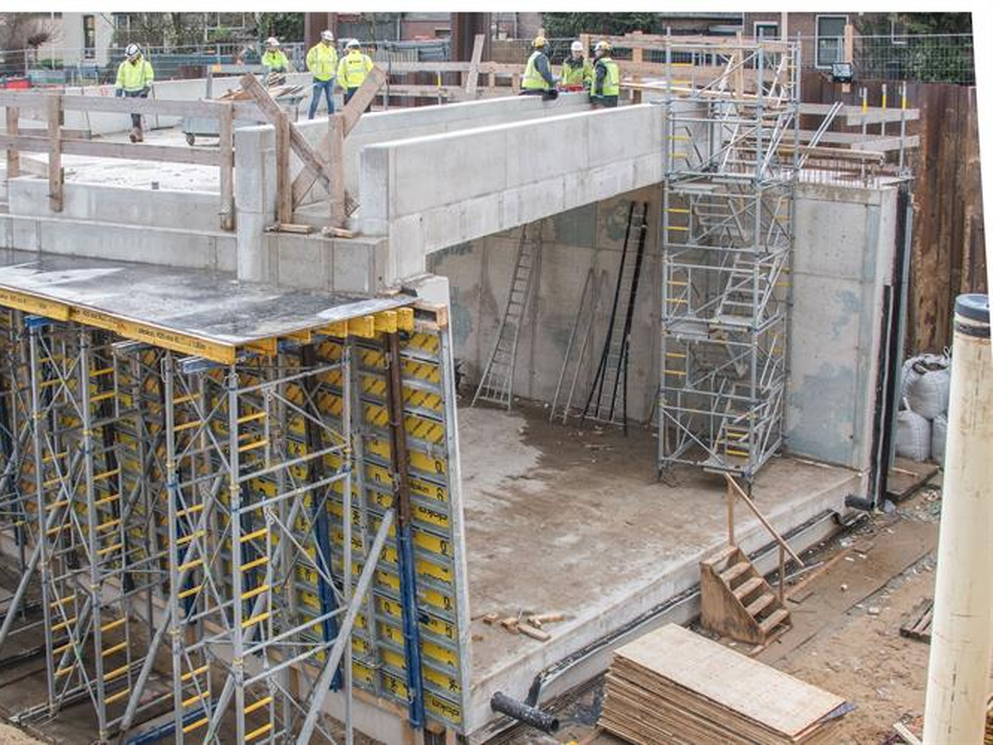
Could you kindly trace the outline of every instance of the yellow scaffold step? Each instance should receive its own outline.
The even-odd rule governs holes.
[[[668,358],[683,359],[687,357],[686,353],[674,352],[666,352],[665,356]]]
[[[206,691],[194,695],[186,699],[182,702],[182,706],[184,709],[200,701],[207,699],[210,695],[210,691]]]
[[[199,728],[209,723],[210,719],[209,717],[204,717],[182,728],[183,733],[186,734]]]
[[[102,651],[102,657],[106,657],[111,655],[124,649],[128,646],[128,641],[123,641],[106,649]]]
[[[206,530],[197,530],[176,540],[176,545],[181,546],[185,545],[196,539],[206,536]]]
[[[251,703],[245,707],[244,713],[247,715],[272,702],[274,698],[271,696],[267,696],[263,698]]]
[[[686,226],[673,226],[669,225],[671,226],[667,226],[667,230],[674,231],[684,232],[688,232],[689,228]]]
[[[68,595],[64,597],[50,602],[50,607],[53,608],[63,605],[74,599],[75,595]]]
[[[240,543],[244,543],[258,538],[263,537],[269,532],[267,526],[262,528],[254,531],[240,537]]]
[[[62,654],[66,651],[73,647],[73,643],[70,639],[70,641],[57,647],[53,649],[52,654],[53,658]]]
[[[241,569],[244,572],[267,563],[269,560],[267,556],[261,556],[253,560],[242,565]]]
[[[43,463],[47,463],[52,461],[58,458],[63,458],[69,455],[68,451],[66,451],[52,455],[45,456],[41,459]]]
[[[57,509],[60,507],[69,505],[69,499],[60,500],[46,506],[46,510],[49,511]]]
[[[90,403],[93,404],[111,398],[113,398],[116,394],[115,390],[99,394],[90,397]]]
[[[243,416],[237,419],[238,424],[243,424],[265,418],[267,413],[264,411],[261,411]]]
[[[125,664],[105,674],[104,675],[102,680],[106,682],[115,679],[119,677],[127,672],[130,666],[127,664]]]
[[[63,677],[71,673],[75,668],[76,664],[74,663],[67,667],[57,669],[54,674],[56,678]]]
[[[203,589],[204,585],[202,583],[194,587],[191,587],[178,593],[178,598],[181,599],[185,599],[185,598],[196,594]]]
[[[201,420],[195,420],[180,424],[174,426],[174,432],[179,432],[184,431],[191,428],[201,426],[204,422]]]
[[[195,676],[205,673],[208,669],[209,665],[205,664],[193,670],[183,674],[181,677],[181,681],[185,682],[190,680]]]
[[[194,394],[188,394],[173,399],[173,405],[178,405],[192,401],[196,398]]]
[[[110,529],[120,524],[121,522],[120,518],[115,518],[102,523],[97,526],[97,531],[102,531]]]
[[[121,549],[123,545],[120,541],[110,546],[100,549],[96,552],[98,556],[103,556],[114,551]]]
[[[199,566],[203,564],[203,558],[196,558],[184,564],[181,564],[178,568],[180,572]]]
[[[677,214],[689,214],[690,210],[687,208],[670,207],[666,208],[666,212]]]
[[[107,367],[109,368],[104,368],[90,372],[89,376],[92,378],[101,376],[113,373],[114,369],[113,367]]]
[[[204,507],[203,503],[199,504],[192,505],[176,513],[176,517],[181,518],[202,511]]]
[[[270,586],[267,584],[262,584],[262,585],[246,591],[242,593],[241,598],[245,600],[253,598],[269,590]]]
[[[120,494],[112,494],[95,501],[94,504],[100,506],[117,500],[120,498]]]
[[[110,631],[124,624],[125,622],[125,617],[122,617],[115,620],[108,622],[101,626],[101,631],[104,632]]]
[[[125,697],[131,692],[131,688],[127,687],[105,698],[105,703],[109,704],[117,701]]]
[[[688,286],[688,282],[684,280],[668,280],[667,284],[674,286]]]
[[[52,627],[52,631],[53,633],[65,628],[72,624],[78,619],[74,616],[70,618],[57,624]]]
[[[270,612],[266,611],[250,618],[242,622],[241,627],[244,629],[256,624],[262,622],[266,620],[270,617]]]
[[[266,733],[272,729],[272,723],[267,723],[256,729],[250,732],[245,735],[245,741],[249,742],[257,738]]]
[[[671,369],[665,369],[665,374],[680,376],[686,376],[687,372],[683,370]]]
[[[101,473],[94,476],[94,481],[97,481],[113,477],[114,476],[119,475],[121,469],[118,468],[110,470]]]
[[[238,452],[241,453],[256,449],[264,446],[268,445],[269,441],[268,439],[262,439],[257,441],[243,445],[238,448]]]

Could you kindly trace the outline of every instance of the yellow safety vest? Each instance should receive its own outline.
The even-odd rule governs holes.
[[[116,88],[129,92],[139,91],[146,87],[150,86],[154,79],[154,73],[151,64],[141,56],[136,63],[132,64],[128,59],[121,62],[118,69],[116,81]]]
[[[350,89],[360,87],[368,74],[373,68],[373,63],[369,56],[358,51],[351,51],[339,61],[338,70],[339,83],[343,88]]]
[[[289,66],[288,60],[285,54],[282,50],[268,50],[262,55],[261,64],[270,72],[282,72],[287,70]]]
[[[600,95],[607,96],[615,96],[619,95],[620,74],[618,65],[609,57],[602,57],[597,62],[597,66],[602,65],[606,70],[606,74],[604,78]]]
[[[571,60],[567,60],[562,64],[561,83],[563,86],[572,85],[589,85],[593,78],[593,72],[591,64],[587,58],[582,58],[581,64],[574,66],[570,64]]]
[[[337,52],[334,46],[318,43],[309,50],[306,59],[306,66],[316,80],[325,81],[332,79],[336,73],[339,61]]]
[[[543,76],[538,71],[535,62],[538,56],[544,53],[536,50],[530,56],[526,65],[523,78],[521,82],[521,87],[526,90],[548,90],[550,86]]]

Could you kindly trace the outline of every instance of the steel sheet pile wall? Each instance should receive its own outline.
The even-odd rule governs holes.
[[[0,644],[43,631],[49,696],[31,714],[55,714],[70,701],[90,698],[101,739],[171,707],[175,741],[207,739],[231,730],[240,741],[286,742],[324,731],[317,717],[329,690],[344,690],[345,727],[350,726],[351,685],[409,707],[410,717],[462,732],[468,699],[469,620],[455,429],[455,406],[448,330],[431,311],[402,308],[265,343],[232,364],[220,364],[118,337],[106,331],[0,309],[0,539],[22,578],[2,617]],[[404,439],[391,430],[389,376],[398,363]],[[409,488],[409,522],[397,476],[402,469]]]

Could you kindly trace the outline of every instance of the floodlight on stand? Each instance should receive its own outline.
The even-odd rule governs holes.
[[[853,65],[849,62],[834,62],[831,66],[831,73],[832,81],[838,83],[851,83],[853,79]]]

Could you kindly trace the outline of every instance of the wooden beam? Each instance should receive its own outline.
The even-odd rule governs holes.
[[[234,115],[232,106],[228,105],[225,112],[219,116],[219,141],[218,152],[220,160],[220,229],[229,231],[234,229],[234,206],[233,183],[234,155],[233,125]]]
[[[332,174],[330,193],[330,209],[331,227],[344,229],[347,217],[345,200],[346,198],[344,178],[344,148],[345,128],[344,114],[336,114],[328,118],[328,138],[329,144],[328,157],[329,169]]]
[[[485,38],[484,34],[476,34],[474,40],[474,44],[467,78],[465,82],[465,92],[467,97],[471,98],[475,97],[478,86],[478,68],[481,61]]]
[[[290,154],[291,128],[288,113],[280,109],[275,119],[276,166],[277,184],[276,194],[278,219],[280,223],[293,223],[293,214],[292,185],[289,172],[290,166]]]
[[[312,172],[314,178],[320,181],[326,190],[329,185],[329,176],[326,172],[326,162],[295,127],[289,125],[289,121],[286,117],[286,124],[289,128],[288,137],[289,146],[302,162],[304,169]],[[267,120],[275,125],[286,113],[256,78],[253,74],[246,74],[240,79],[243,89],[250,94]],[[293,193],[288,182],[286,199],[292,204]],[[277,127],[277,157],[279,154],[278,144],[279,131]],[[288,216],[283,222],[292,222],[291,216]]]
[[[48,100],[48,139],[49,145],[48,158],[49,205],[52,212],[62,212],[64,203],[64,194],[63,185],[64,177],[61,158],[62,154],[62,137],[61,133],[62,117],[62,94],[54,94]]]
[[[8,179],[17,177],[20,172],[19,168],[20,164],[19,153],[16,147],[13,145],[7,148],[6,157],[6,178]],[[7,107],[5,111],[5,130],[8,135],[15,136],[19,133],[19,109],[12,107]]]
[[[643,61],[643,48],[637,47],[632,50],[632,63],[639,66]],[[632,93],[632,103],[639,104],[642,102],[642,94],[641,90],[635,89]],[[631,81],[635,83],[641,83],[641,77],[635,73]],[[635,37],[641,36],[644,33],[640,31],[635,31],[630,34]]]
[[[357,123],[364,110],[374,99],[386,79],[386,74],[380,67],[374,67],[361,86],[355,93],[340,113],[342,117],[342,138],[346,138]],[[305,169],[296,176],[293,182],[292,190],[293,204],[301,204],[316,180],[315,175]],[[322,182],[322,186],[330,192],[330,185],[338,177],[343,178],[343,174],[337,174],[332,170]],[[318,146],[319,153],[328,153],[330,144],[329,131],[322,138]]]
[[[851,64],[854,60],[854,26],[849,23],[844,26],[843,49],[844,61]],[[849,82],[842,85],[842,93],[851,93],[851,86]]]

